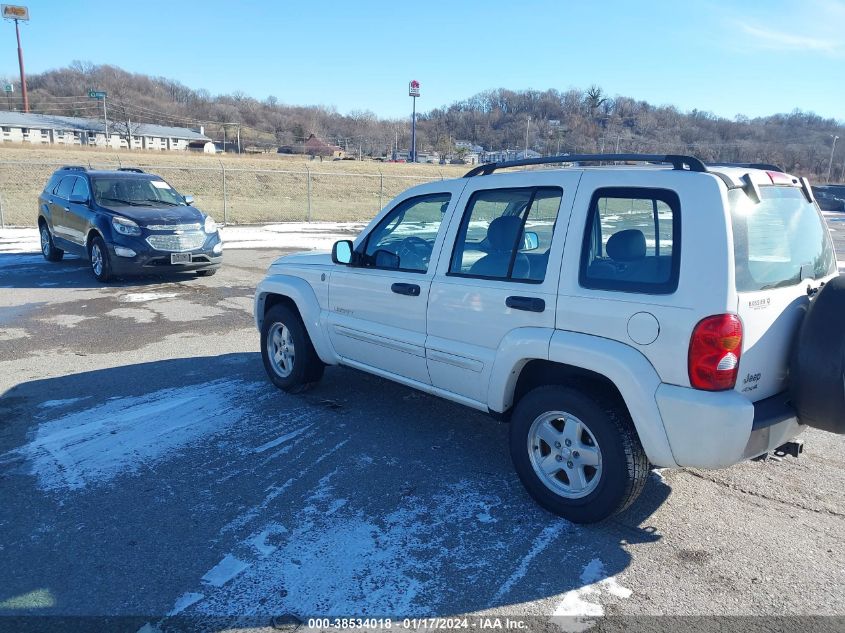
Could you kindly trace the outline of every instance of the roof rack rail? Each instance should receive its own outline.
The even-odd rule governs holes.
[[[692,156],[678,155],[620,154],[571,154],[563,155],[489,163],[476,167],[465,174],[466,178],[482,175],[488,175],[499,169],[513,167],[570,162],[590,162],[613,161],[661,163],[671,164],[675,170],[683,170],[685,167],[694,172],[707,172],[707,168],[701,160]]]
[[[59,170],[80,171],[88,171],[88,168],[82,165],[64,165],[59,168]]]
[[[722,167],[732,167],[745,168],[758,169],[785,173],[783,169],[775,164],[763,163],[747,163],[725,162],[721,162],[719,163],[708,163],[709,166]]]
[[[142,169],[134,167],[120,167],[119,166],[118,171],[128,172],[141,173],[145,173]]]

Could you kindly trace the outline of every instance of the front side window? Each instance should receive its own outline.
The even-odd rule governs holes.
[[[97,177],[93,182],[94,196],[98,204],[106,206],[115,205],[148,206],[154,206],[162,204],[169,206],[185,205],[184,198],[165,181],[158,179],[123,177]]]
[[[78,177],[72,191],[72,195],[80,197],[83,199],[88,200],[90,197],[90,193],[88,185],[84,177]]]
[[[532,282],[540,282],[544,280],[556,221],[563,193],[559,187],[535,187],[477,191],[473,194],[467,206],[457,235],[449,270],[449,275]]]
[[[368,236],[364,246],[361,266],[368,267],[426,273],[428,268],[435,241],[451,197],[450,193],[438,193],[410,198],[400,203],[384,217]]]
[[[579,275],[581,287],[651,294],[670,294],[677,289],[680,266],[680,203],[676,192],[663,189],[626,188],[604,188],[596,191],[592,197],[585,233]]]
[[[818,279],[836,272],[837,266],[831,239],[824,222],[815,205],[807,201],[801,189],[794,187],[765,186],[760,188],[761,200],[757,205],[740,189],[729,191],[734,242],[736,289],[741,292],[762,290],[799,284],[803,279]]]

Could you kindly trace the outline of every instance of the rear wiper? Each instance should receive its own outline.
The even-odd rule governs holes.
[[[146,199],[147,202],[157,203],[161,203],[166,204],[172,206],[181,206],[177,203],[171,202],[170,201],[151,199]]]

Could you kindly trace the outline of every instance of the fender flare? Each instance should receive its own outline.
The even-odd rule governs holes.
[[[293,276],[280,274],[266,277],[257,285],[254,301],[254,316],[257,329],[261,330],[266,299],[270,295],[277,295],[289,298],[295,303],[315,350],[321,361],[327,364],[338,364],[338,359],[329,343],[321,322],[321,308],[313,289],[307,281]]]
[[[655,396],[661,382],[659,375],[645,356],[638,350],[628,345],[604,338],[565,331],[555,331],[552,336],[549,351],[549,360],[577,366],[603,375],[617,387],[628,409],[644,450],[651,463],[660,467],[677,467],[669,442]]]
[[[532,360],[546,360],[588,370],[605,377],[615,385],[627,406],[643,447],[651,463],[660,467],[677,467],[655,396],[661,381],[656,371],[644,355],[633,347],[605,338],[565,331],[540,328],[520,328],[508,334],[503,340],[492,371],[488,396],[488,406],[493,411],[502,412],[511,406],[514,392],[522,368]]]

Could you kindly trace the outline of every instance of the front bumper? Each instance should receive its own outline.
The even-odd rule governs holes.
[[[679,466],[710,468],[726,467],[775,449],[807,428],[801,425],[785,394],[781,394],[753,403],[735,391],[708,392],[665,384],[661,384],[655,395],[674,459]]]
[[[223,257],[222,252],[216,255],[213,251],[214,247],[222,242],[218,233],[210,234],[200,248],[185,252],[191,254],[191,264],[171,264],[171,252],[156,250],[146,242],[146,235],[136,237],[113,235],[113,241],[108,245],[112,272],[117,275],[142,274],[162,274],[208,270],[219,268],[222,263]],[[126,257],[118,255],[114,247],[121,247],[131,249],[137,254],[133,257]]]

